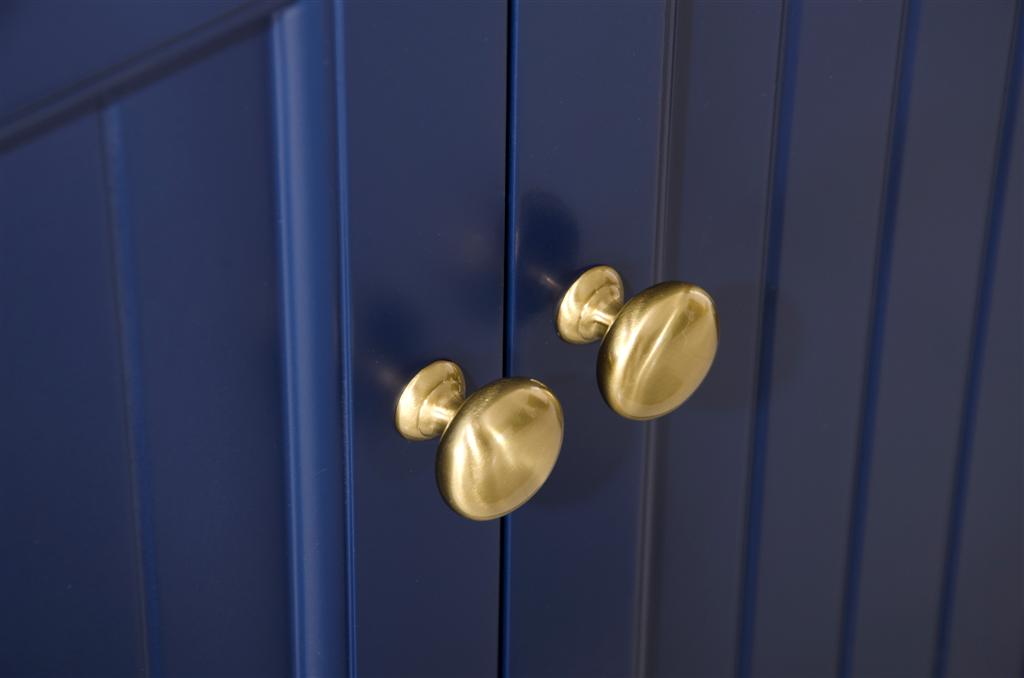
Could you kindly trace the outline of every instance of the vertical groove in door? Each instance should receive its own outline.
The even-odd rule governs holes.
[[[786,186],[800,27],[800,0],[787,0],[782,15],[782,36],[779,46],[775,102],[775,128],[771,158],[769,202],[766,217],[766,239],[764,259],[760,340],[755,391],[755,409],[752,433],[746,531],[741,589],[737,673],[741,678],[751,675],[758,569],[758,558],[762,517],[765,459],[765,448],[771,389],[771,380],[782,233],[785,210]]]
[[[692,8],[688,2],[682,10],[676,2],[666,2],[663,38],[658,168],[657,172],[656,219],[652,257],[652,271],[654,282],[664,280],[668,252],[676,252],[675,248],[667,247],[671,220],[674,215],[671,198],[673,189],[680,191],[681,187],[676,166],[681,164],[681,154],[677,154],[672,132],[675,128],[681,134],[685,132],[685,120],[677,120],[676,114],[685,112],[686,100],[686,72],[676,72],[679,28],[677,22],[680,16],[692,14]],[[633,675],[644,676],[648,673],[648,641],[651,619],[652,555],[653,543],[652,534],[654,514],[657,509],[656,480],[661,437],[658,420],[646,423],[642,452],[643,460],[638,527],[635,606]],[[676,78],[683,78],[678,91]]]
[[[514,365],[514,353],[516,293],[516,278],[517,160],[518,46],[518,10],[519,0],[507,0],[506,104],[505,268],[504,275],[503,352],[503,377],[513,377]],[[506,678],[509,674],[510,595],[512,514],[500,519],[499,574],[498,664],[497,673],[500,678]]]
[[[845,583],[844,587],[837,673],[841,676],[848,676],[851,669],[857,601],[860,581],[860,569],[863,546],[872,440],[875,423],[891,265],[894,228],[897,209],[907,126],[907,117],[920,9],[918,0],[906,0],[903,13],[893,98],[887,156],[888,160],[883,194],[880,206],[880,227],[867,354],[867,365],[864,379],[862,412],[853,490]]]
[[[1014,124],[1019,103],[1021,72],[1024,55],[1021,48],[1022,7],[1018,1],[1014,22],[1016,28],[1010,48],[999,136],[986,221],[985,242],[979,274],[978,290],[958,444],[952,501],[949,518],[946,555],[936,637],[933,675],[942,678],[946,673],[949,651],[950,629],[959,560],[965,503],[974,437],[980,384],[984,360],[995,274],[995,265],[1001,233],[1014,136],[1018,132]]]
[[[334,18],[338,144],[341,189],[341,263],[344,405],[350,433],[345,433],[345,454],[351,466],[346,498],[351,506],[348,585],[352,588],[351,627],[357,675],[493,675],[498,654],[499,524],[468,522],[454,515],[436,489],[436,442],[409,443],[394,428],[395,398],[415,371],[443,356],[459,362],[472,389],[501,377],[505,242],[506,56],[506,4],[496,2],[463,4],[406,1],[386,3],[336,2]]]
[[[339,274],[340,314],[338,327],[341,355],[342,421],[345,476],[344,501],[346,522],[345,561],[346,610],[347,674],[350,678],[357,676],[356,609],[356,570],[355,535],[353,407],[351,266],[348,171],[348,141],[347,88],[344,30],[344,6],[341,0],[333,0],[331,14],[334,78],[333,86],[334,96],[337,186]]]
[[[344,500],[351,469],[348,459],[349,411],[345,304],[339,297],[345,288],[344,247],[344,191],[339,206],[335,172],[343,174],[335,138],[337,123],[332,38],[334,32],[330,4],[301,2],[278,13],[271,29],[274,130],[276,153],[280,314],[286,434],[285,449],[287,486],[292,670],[295,675],[342,675],[350,665],[354,647],[345,641],[352,628],[349,612],[351,593],[342,574],[350,570],[351,508]]]
[[[159,607],[151,501],[150,470],[146,450],[145,424],[142,405],[144,395],[141,371],[137,288],[126,194],[119,107],[115,102],[103,107],[99,116],[105,190],[113,253],[115,291],[124,390],[125,418],[129,445],[134,517],[137,540],[137,571],[139,575],[141,616],[144,628],[141,635],[146,676],[160,676],[162,663],[159,627]]]
[[[658,180],[665,3],[518,3],[517,12],[515,171],[517,205],[515,255],[517,291],[512,367],[546,381],[558,393],[574,396],[565,402],[566,434],[562,454],[550,478],[534,499],[514,514],[507,615],[512,620],[505,649],[511,675],[633,674],[636,662],[638,534],[644,484],[644,429],[610,413],[594,385],[595,346],[574,349],[552,336],[552,320],[561,293],[584,268],[600,263],[614,264],[630,289],[651,283]]]

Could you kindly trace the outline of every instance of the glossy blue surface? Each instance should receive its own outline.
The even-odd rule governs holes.
[[[225,0],[221,2],[149,3],[143,2],[109,2],[104,5],[94,2],[69,2],[58,0],[15,0],[5,3],[0,11],[0,87],[5,94],[0,111],[0,120],[8,120],[43,99],[118,66],[143,52],[245,5],[245,0]],[[26,77],[25,69],[32,70],[32,77]]]
[[[151,509],[155,561],[151,564],[159,615],[150,619],[160,643],[159,671],[168,674],[275,675],[287,670],[289,659],[285,534],[285,486],[282,481],[283,415],[277,290],[276,225],[268,44],[265,28],[115,102],[108,110],[120,119],[108,138],[123,166],[111,189],[132,241],[124,244],[130,269],[122,279],[122,287],[131,287],[138,306],[129,312],[136,329],[137,400],[131,403],[141,425],[135,433],[148,488],[139,498]]]
[[[500,375],[503,258],[505,7],[363,6],[303,2],[265,20],[275,3],[248,3],[234,11],[219,3],[93,7],[78,20],[111,41],[101,51],[73,41],[23,85],[52,87],[44,102],[3,125],[3,266],[4,532],[13,547],[4,563],[0,674],[177,675],[479,675],[494,669],[497,653],[498,524],[469,524],[445,507],[434,484],[432,443],[412,447],[392,429],[392,401],[403,378],[436,356],[460,360],[475,387]],[[132,51],[131,58],[96,78],[82,76],[94,60]],[[19,27],[42,40],[41,18],[30,11]],[[153,38],[152,26],[182,32],[166,43]],[[422,328],[447,317],[431,340]],[[185,30],[203,12],[219,17]],[[359,462],[360,489],[353,487],[352,461]],[[358,552],[362,571],[349,567]]]
[[[1024,54],[1021,32],[1024,16],[1018,11],[1015,61],[1002,116],[999,155],[994,175],[979,300],[975,318],[970,386],[974,396],[965,406],[954,511],[951,515],[948,559],[946,564],[943,621],[936,665],[953,676],[1012,675],[1019,671],[1024,624],[1018,604],[1024,594],[1024,552],[1020,538],[1024,525],[1024,429],[1024,387],[1021,376],[1024,371],[1024,312],[1024,160],[1024,107],[1021,100]]]
[[[294,675],[336,675],[345,673],[351,664],[350,617],[351,574],[348,555],[352,543],[346,487],[351,427],[349,401],[350,366],[342,358],[349,353],[342,319],[340,207],[346,202],[338,165],[345,124],[337,117],[335,52],[334,45],[334,13],[329,3],[302,2],[279,13],[272,30],[273,89],[277,168],[278,255],[280,263],[281,324],[286,405],[291,635]]]
[[[190,0],[170,2],[143,0],[12,0],[0,6],[0,89],[5,95],[0,101],[0,147],[14,138],[20,140],[59,119],[69,118],[94,108],[96,99],[119,89],[145,83],[156,69],[164,68],[215,48],[226,34],[245,30],[251,23],[285,4],[289,0]]]
[[[0,350],[0,447],[4,466],[0,475],[0,531],[4,543],[0,569],[0,671],[5,674],[93,674],[131,676],[146,670],[140,559],[132,468],[136,457],[129,443],[111,231],[108,222],[98,116],[88,115],[0,156]]]
[[[507,519],[504,652],[509,676],[630,675],[636,670],[638,637],[640,525],[648,441],[645,426],[613,416],[597,391],[595,375],[596,346],[573,346],[560,341],[554,333],[555,306],[565,288],[590,264],[611,263],[620,271],[631,294],[652,283],[657,213],[659,129],[666,7],[661,3],[518,3],[517,83],[515,153],[515,215],[510,277],[514,304],[509,310],[508,374],[540,379],[561,398],[565,414],[565,438],[560,458],[547,483],[528,504]]]
[[[790,132],[787,145],[776,152],[786,158],[787,172],[773,229],[778,245],[778,269],[774,284],[774,351],[766,377],[771,385],[758,405],[765,425],[759,449],[765,460],[759,557],[748,601],[754,621],[752,637],[747,638],[753,675],[825,675],[834,671],[838,661],[849,526],[867,346],[872,312],[872,289],[878,241],[880,207],[884,194],[902,10],[896,3],[830,5],[810,2],[792,5],[799,31],[790,32],[795,63],[786,73]],[[813,543],[813,557],[793,557]]]
[[[895,675],[1013,673],[1020,671],[1019,590],[1020,534],[1012,534],[1021,499],[1019,429],[1006,414],[1019,407],[1020,375],[997,378],[981,344],[1008,347],[1020,325],[997,281],[989,314],[986,274],[1005,282],[1009,238],[988,246],[991,205],[1012,171],[994,169],[1012,119],[1002,124],[1017,3],[792,2],[682,3],[651,19],[664,27],[665,84],[623,76],[661,35],[639,36],[649,8],[604,2],[599,9],[518,2],[514,212],[511,368],[552,383],[567,405],[567,446],[547,488],[508,521],[507,673],[529,675]],[[592,355],[552,340],[550,311],[572,267],[606,262],[627,269],[647,257],[643,275],[690,280],[706,286],[720,303],[723,345],[705,386],[679,411],[622,439],[608,410],[578,411],[594,399]],[[615,459],[620,501],[590,496],[605,459]],[[549,193],[539,228],[525,215],[528,191]],[[528,292],[536,270],[549,274],[553,289]],[[628,34],[633,50],[611,63],[603,61]],[[613,128],[601,127],[625,109],[633,114]],[[634,134],[657,138],[650,156]],[[638,180],[662,187],[660,194],[636,189]],[[966,473],[977,453],[983,478]],[[611,216],[633,204],[632,221]],[[979,335],[982,315],[996,328]]]
[[[406,381],[430,361],[445,357],[461,364],[471,391],[501,376],[505,144],[505,7],[500,3],[437,3],[409,2],[344,4],[337,37],[344,61],[346,199],[342,204],[348,271],[344,284],[350,300],[352,461],[354,653],[355,673],[365,676],[478,676],[492,674],[497,662],[499,525],[496,521],[476,523],[460,518],[442,501],[435,479],[436,440],[414,443],[402,439],[394,429],[394,403]]]
[[[968,395],[970,352],[984,244],[1014,28],[1014,2],[935,4],[920,4],[913,65],[909,72],[906,138],[899,167],[898,193],[892,195],[891,252],[885,283],[877,390],[865,395],[876,400],[874,425],[867,446],[870,462],[864,471],[865,490],[858,592],[852,624],[851,672],[881,675],[921,675],[934,668],[944,566],[964,400]]]
[[[58,3],[13,1],[0,14],[0,675],[697,676],[1016,676],[1022,671],[1022,284],[1022,13],[1020,0],[833,2],[799,0],[673,3],[238,1]],[[436,491],[433,442],[406,442],[393,430],[393,400],[407,378],[436,357],[459,361],[473,389],[504,374],[538,378],[553,388],[566,410],[565,448],[547,486],[503,522],[470,523],[451,512]],[[701,283],[719,302],[723,343],[706,385],[675,414],[646,425],[614,417],[595,388],[595,349],[559,342],[552,317],[561,292],[582,269],[600,262],[619,268],[630,295],[661,278]]]
[[[666,180],[666,224],[661,259],[665,278],[697,281],[714,296],[723,323],[715,366],[687,406],[656,423],[657,441],[652,498],[657,510],[651,516],[650,618],[647,641],[647,671],[652,675],[730,675],[735,671],[738,651],[737,616],[741,599],[747,477],[758,353],[762,278],[779,49],[782,30],[782,2],[697,4],[680,6],[675,21],[675,41]]]

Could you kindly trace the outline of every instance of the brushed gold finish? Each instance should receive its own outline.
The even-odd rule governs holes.
[[[572,344],[585,344],[599,340],[605,336],[624,302],[624,288],[622,280],[617,271],[609,266],[595,266],[582,274],[565,293],[559,305],[556,321],[558,332],[562,339]]]
[[[449,361],[436,361],[424,368],[407,384],[399,398],[395,415],[396,427],[403,436],[412,440],[423,440],[440,436],[436,465],[436,478],[441,494],[452,509],[464,517],[479,521],[497,518],[510,513],[531,498],[548,478],[558,458],[564,431],[563,413],[559,401],[545,385],[533,379],[513,378],[492,382],[466,397],[464,376],[458,365]]]
[[[687,400],[703,381],[713,363],[718,344],[718,318],[713,299],[699,286],[681,282],[666,282],[652,286],[625,302],[621,276],[610,266],[596,266],[583,273],[568,289],[560,302],[556,318],[556,327],[561,338],[570,343],[581,344],[603,339],[598,358],[597,373],[600,391],[611,408],[624,417],[636,420],[654,419],[670,412]]]

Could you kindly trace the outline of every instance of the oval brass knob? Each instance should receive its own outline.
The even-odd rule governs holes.
[[[652,286],[625,302],[623,282],[618,273],[610,266],[596,266],[583,273],[567,290],[558,307],[556,323],[559,336],[569,343],[582,344],[604,339],[599,352],[597,371],[599,387],[605,400],[614,411],[628,419],[647,420],[659,417],[677,408],[697,389],[711,367],[718,346],[718,319],[713,299],[699,286],[681,282],[666,282]]]
[[[412,440],[424,440],[440,436],[436,465],[436,478],[441,494],[452,509],[464,517],[479,521],[497,518],[510,513],[531,498],[545,482],[557,461],[563,437],[563,412],[558,399],[545,385],[533,379],[517,378],[501,379],[483,387],[466,397],[463,372],[456,363],[441,360],[431,363],[415,375],[400,395],[396,409],[396,426],[403,436]]]

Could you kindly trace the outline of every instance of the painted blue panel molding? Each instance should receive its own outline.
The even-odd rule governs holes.
[[[119,186],[125,227],[131,232],[131,274],[137,306],[138,357],[144,444],[150,477],[158,623],[163,675],[279,675],[290,671],[291,656],[286,529],[285,439],[279,298],[270,44],[265,30],[117,100],[123,180]]]
[[[347,351],[339,293],[339,210],[343,204],[337,168],[338,156],[344,152],[336,135],[344,130],[336,121],[332,4],[310,0],[284,10],[275,19],[272,36],[277,177],[278,251],[281,274],[281,322],[285,396],[289,523],[289,550],[293,675],[339,676],[349,672],[349,593],[352,579],[346,556],[352,535],[347,529],[346,466],[350,421],[341,422],[352,406],[342,395],[349,376],[341,367]]]
[[[180,56],[201,46],[212,37],[233,30],[273,11],[288,0],[198,0],[163,2],[132,0],[82,1],[52,0],[7,0],[0,8],[0,130],[5,130],[18,119],[47,117],[72,104],[79,104],[111,86],[166,60],[168,55]]]
[[[120,323],[98,117],[92,113],[0,156],[0,465],[0,532],[3,542],[0,564],[0,675],[75,675],[136,676],[146,672],[143,598],[136,502],[122,368]]]

